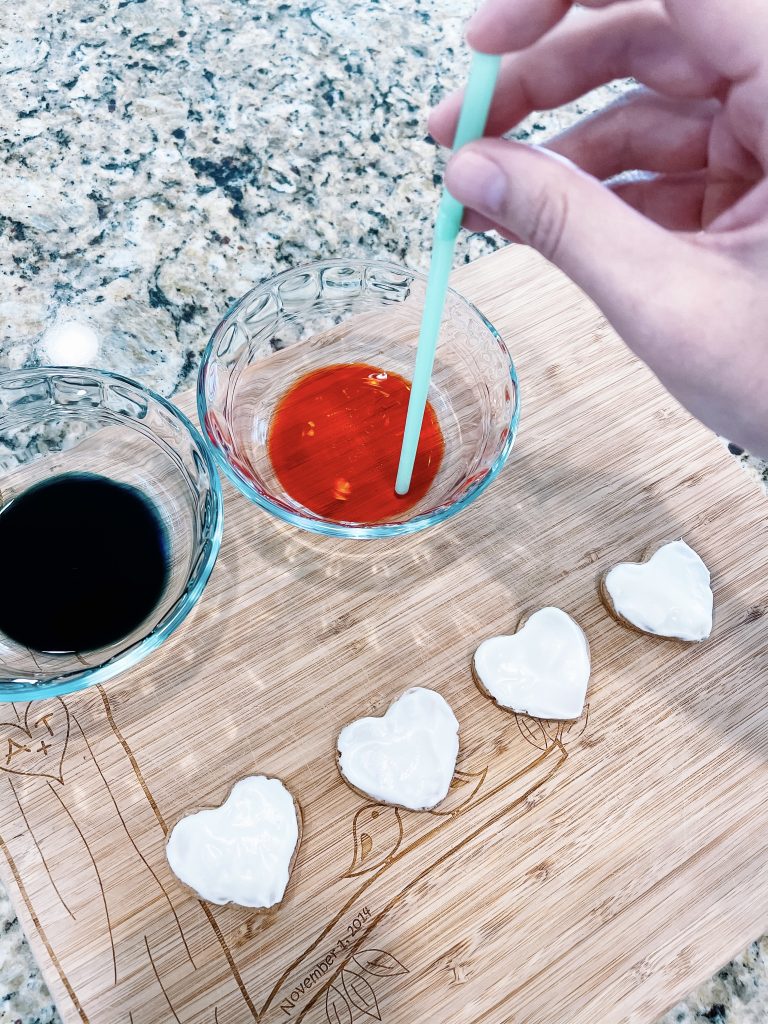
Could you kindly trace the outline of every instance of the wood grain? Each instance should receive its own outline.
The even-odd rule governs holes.
[[[31,707],[7,708],[0,731],[2,873],[66,1022],[247,1024],[252,1021],[506,1024],[649,1022],[764,929],[768,905],[768,600],[765,500],[712,436],[683,412],[621,345],[597,310],[565,279],[530,253],[512,248],[456,273],[456,284],[500,329],[516,359],[522,390],[522,428],[511,460],[493,488],[454,521],[432,532],[384,544],[331,541],[281,526],[227,488],[225,540],[209,586],[192,618],[150,660],[100,689]],[[283,779],[305,812],[303,841],[284,903],[275,914],[202,906],[173,879],[163,855],[167,824],[191,807],[209,804],[237,778],[257,771]],[[449,700],[461,724],[459,770],[445,807],[424,815],[366,803],[339,779],[333,754],[337,729],[363,713],[381,713],[408,685],[433,686]],[[511,630],[524,611],[556,603],[574,616],[590,638],[593,664],[588,721],[548,724],[502,712],[480,694],[471,677],[471,654],[483,638]],[[598,579],[611,564],[683,535],[713,571],[717,624],[710,642],[683,648],[633,633],[612,620],[599,601]],[[6,740],[28,735],[35,748],[5,764]]]

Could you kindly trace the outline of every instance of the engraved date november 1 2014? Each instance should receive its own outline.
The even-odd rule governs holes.
[[[371,915],[370,910],[367,906],[362,908],[353,921],[346,926],[346,934],[339,937],[334,947],[341,952],[350,947],[355,939],[357,934],[368,921]]]
[[[302,979],[279,1004],[280,1009],[286,1016],[290,1016],[299,1002],[313,990],[332,969],[336,963],[351,946],[358,934],[371,917],[370,909],[366,906],[361,909],[353,920],[346,926],[346,930],[329,949],[325,956],[316,962]]]

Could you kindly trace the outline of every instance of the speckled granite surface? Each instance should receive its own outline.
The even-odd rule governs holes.
[[[0,6],[0,151],[4,163],[0,203],[0,368],[76,359],[129,374],[167,395],[191,384],[208,334],[232,298],[277,270],[324,255],[380,255],[425,268],[442,157],[425,137],[425,108],[460,80],[466,68],[460,30],[469,6],[444,0],[306,0],[302,3],[249,3],[245,0],[30,0]],[[749,1024],[768,1020],[768,940],[763,939],[663,1019],[663,1024]],[[4,893],[0,892],[0,1024],[59,1021]],[[541,139],[580,114],[604,103],[619,85],[598,91],[563,113],[538,115],[522,126],[518,136]],[[463,237],[458,259],[474,259],[500,244],[496,239]],[[754,463],[751,471],[766,478],[766,467]]]

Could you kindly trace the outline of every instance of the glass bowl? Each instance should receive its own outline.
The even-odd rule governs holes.
[[[266,442],[275,405],[297,379],[320,368],[345,363],[366,363],[411,380],[426,287],[426,276],[384,261],[329,260],[287,271],[253,289],[236,302],[214,332],[205,351],[198,379],[198,414],[219,466],[246,497],[282,520],[312,532],[347,538],[384,538],[411,533],[446,520],[475,500],[499,473],[512,448],[520,411],[518,378],[510,355],[497,331],[470,302],[451,289],[447,295],[429,396],[443,433],[445,449],[439,471],[426,495],[399,518],[374,523],[336,522],[305,508],[283,489],[272,468]]]
[[[132,633],[108,647],[87,652],[43,653],[19,646],[0,631],[0,701],[35,699],[63,694],[101,682],[132,665],[157,648],[184,619],[202,593],[216,559],[222,533],[222,499],[220,482],[208,449],[196,429],[181,412],[158,395],[119,375],[87,369],[49,367],[0,373],[0,506],[5,506],[30,487],[59,473],[97,474],[140,490],[155,504],[165,529],[169,567],[168,582],[156,608]],[[14,586],[6,576],[2,586]],[[66,581],[62,581],[62,593],[66,599]]]

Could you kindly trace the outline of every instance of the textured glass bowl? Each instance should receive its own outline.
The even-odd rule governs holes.
[[[183,620],[201,595],[218,553],[222,528],[221,484],[207,447],[193,425],[167,401],[124,377],[88,369],[48,367],[0,374],[0,506],[8,503],[32,485],[61,473],[95,473],[137,488],[154,502],[163,520],[169,543],[170,570],[168,584],[154,612],[133,633],[107,648],[87,652],[46,654],[22,648],[0,632],[0,701],[27,700],[67,693],[105,680],[132,665],[159,646]],[[13,580],[3,577],[2,586],[13,586]],[[66,600],[66,581],[61,581],[62,596]]]
[[[305,508],[284,491],[274,473],[267,452],[268,431],[274,408],[290,385],[305,374],[332,364],[364,362],[411,379],[426,286],[424,275],[381,261],[329,260],[285,272],[248,292],[233,306],[213,334],[205,352],[198,379],[198,410],[202,427],[223,470],[244,495],[280,519],[310,531],[333,536],[357,538],[388,537],[410,533],[441,522],[463,509],[489,485],[503,466],[512,447],[519,417],[519,387],[513,362],[499,334],[474,306],[451,289],[447,297],[429,398],[437,414],[446,446],[439,472],[426,496],[400,518],[371,524],[331,521]]]

